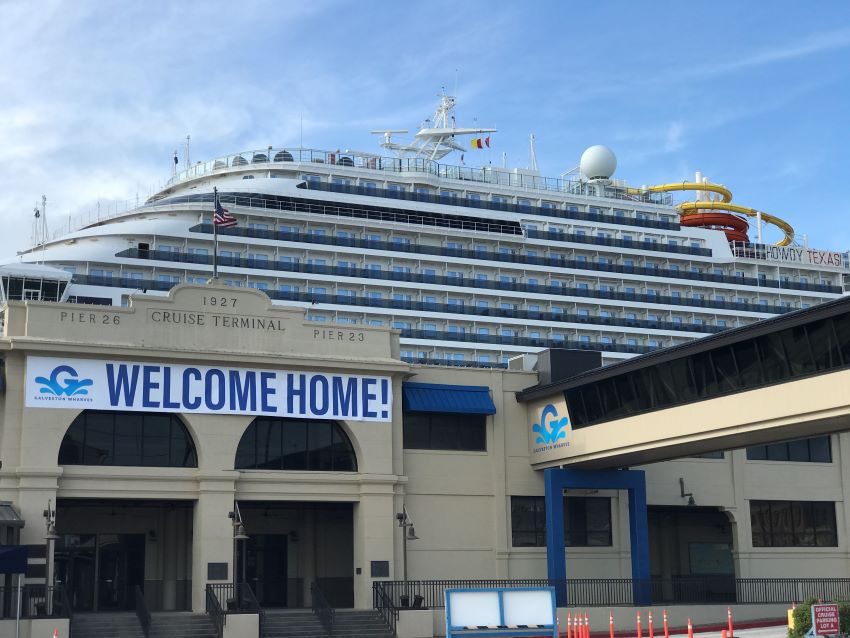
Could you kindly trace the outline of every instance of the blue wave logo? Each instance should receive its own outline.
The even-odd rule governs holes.
[[[557,409],[551,404],[547,404],[541,412],[540,423],[533,424],[532,431],[539,434],[535,441],[538,444],[552,444],[561,439],[566,439],[567,434],[563,429],[569,424],[569,420],[566,416],[559,419]],[[549,421],[547,425],[547,417],[549,417]]]
[[[36,382],[42,385],[40,389],[40,393],[45,394],[51,394],[59,397],[64,396],[87,395],[88,391],[86,387],[93,385],[93,380],[85,378],[80,379],[76,370],[72,367],[68,365],[60,365],[53,369],[49,378],[39,376],[35,378]]]

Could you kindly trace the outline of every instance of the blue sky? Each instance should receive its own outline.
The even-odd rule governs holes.
[[[377,139],[367,131],[384,127],[414,129],[432,113],[442,86],[458,95],[457,124],[497,127],[492,150],[466,153],[466,165],[499,163],[505,151],[512,166],[528,165],[528,133],[535,133],[541,173],[553,177],[575,166],[583,149],[596,142],[608,145],[618,154],[618,176],[636,185],[687,179],[697,170],[733,189],[736,202],[784,217],[817,248],[850,249],[847,149],[850,145],[850,2],[476,2],[252,2],[126,2],[0,0],[0,190],[0,215],[7,231],[0,235],[0,256],[9,256],[29,242],[33,206],[44,193],[53,226],[101,202],[144,198],[170,175],[172,154],[192,135],[192,161],[267,146],[298,146],[302,117],[305,147],[377,150]]]

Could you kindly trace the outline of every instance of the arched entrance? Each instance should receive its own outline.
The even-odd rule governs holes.
[[[240,499],[239,506],[248,539],[237,557],[237,576],[249,583],[263,607],[301,607],[309,605],[311,586],[316,585],[334,607],[352,607],[354,603],[353,584],[353,501],[310,500],[313,483],[333,484],[342,472],[347,475],[357,471],[358,464],[352,443],[342,426],[334,421],[262,417],[255,419],[247,428],[238,445],[234,468],[244,472],[247,480],[259,479],[263,472],[275,471],[275,483],[281,486],[279,493],[259,499]],[[308,479],[298,479],[303,472],[316,473]]]
[[[54,556],[55,581],[67,588],[74,611],[113,611],[134,609],[136,587],[142,591],[151,610],[191,609],[191,572],[192,500],[93,498],[59,498],[57,504],[57,539]],[[83,411],[68,427],[60,446],[58,461],[61,466],[114,467],[113,480],[121,480],[127,468],[194,468],[198,466],[195,444],[185,425],[177,415],[160,413],[92,411]]]

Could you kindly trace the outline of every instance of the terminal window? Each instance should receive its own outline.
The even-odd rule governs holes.
[[[746,459],[751,460],[831,463],[831,440],[829,436],[823,436],[746,448]]]
[[[59,465],[143,466],[152,467],[197,467],[197,454],[190,436],[184,425],[175,415],[132,412],[113,412],[85,411],[76,418],[69,427],[60,446]]]
[[[405,449],[475,451],[486,451],[486,415],[473,414],[427,413],[405,412],[403,418],[403,442]]]
[[[750,506],[753,547],[837,547],[837,536],[835,506],[834,502],[808,501],[782,501],[752,500]]]
[[[242,470],[346,471],[351,472],[357,471],[356,457],[350,439],[338,424],[332,421],[276,418],[257,418],[248,426],[239,443],[236,454],[235,469]]]
[[[572,547],[612,546],[611,499],[606,497],[565,497],[565,546]],[[513,547],[546,547],[545,500],[543,496],[511,496],[511,509],[512,543]]]

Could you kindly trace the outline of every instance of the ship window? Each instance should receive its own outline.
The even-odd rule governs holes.
[[[256,418],[247,428],[238,445],[234,467],[238,470],[276,470],[357,472],[357,463],[351,440],[336,422],[323,420],[306,420],[279,418]]]

